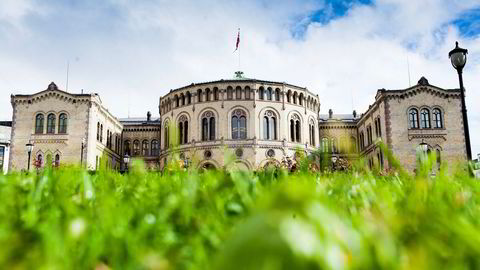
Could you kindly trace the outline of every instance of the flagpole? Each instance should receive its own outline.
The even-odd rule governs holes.
[[[238,53],[238,71],[240,71],[241,67],[240,57],[241,47],[240,43],[239,42]],[[240,28],[238,28],[238,34],[240,38]]]

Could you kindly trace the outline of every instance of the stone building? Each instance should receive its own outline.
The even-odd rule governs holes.
[[[126,154],[134,158],[142,158],[146,164],[147,168],[156,170],[160,169],[159,157],[160,149],[160,120],[158,117],[154,119],[151,118],[151,113],[147,112],[147,118],[129,118],[119,119],[123,126],[122,136],[123,140],[123,154]]]
[[[358,153],[360,157],[364,157],[367,163],[371,167],[375,164],[379,164],[383,168],[390,168],[378,146],[378,142],[383,142],[387,146],[406,169],[413,172],[416,166],[419,151],[423,151],[418,147],[422,144],[427,144],[428,152],[435,151],[439,168],[441,161],[446,161],[450,164],[466,160],[466,148],[464,138],[461,108],[460,89],[443,89],[429,84],[428,80],[422,77],[415,86],[406,89],[396,90],[379,89],[375,101],[363,115],[356,121]]]
[[[163,168],[173,153],[179,154],[182,159],[189,159],[202,168],[220,168],[226,166],[235,166],[241,169],[255,169],[263,167],[269,164],[277,164],[286,156],[293,156],[297,148],[310,154],[318,145],[318,114],[320,107],[318,96],[305,88],[285,83],[250,79],[244,78],[241,73],[237,73],[237,78],[229,80],[222,80],[188,85],[171,91],[166,95],[160,98],[160,112],[162,127],[162,135],[160,157],[160,166]],[[236,156],[231,165],[225,163],[229,158],[225,155]]]
[[[1,122],[0,123],[0,173],[6,174],[8,172],[9,158],[9,154],[11,139],[11,121],[3,121]]]
[[[82,159],[90,170],[97,169],[102,159],[111,168],[122,169],[122,157],[126,155],[144,160],[150,169],[163,169],[175,154],[181,161],[202,168],[234,167],[251,170],[279,164],[285,157],[293,157],[299,151],[308,155],[318,150],[334,157],[352,160],[363,157],[370,168],[377,164],[384,169],[391,168],[379,147],[380,142],[385,144],[409,171],[414,172],[420,144],[427,145],[428,152],[436,152],[438,162],[447,161],[451,164],[466,159],[459,89],[443,89],[429,84],[428,80],[422,77],[417,85],[401,90],[378,89],[375,100],[363,114],[334,114],[332,110],[320,115],[320,98],[306,88],[286,83],[245,78],[241,72],[237,72],[235,78],[192,84],[173,90],[159,98],[159,117],[134,118],[116,119],[102,104],[98,94],[73,94],[59,90],[53,82],[48,89],[32,95],[12,95],[13,116],[10,158],[10,168],[16,170],[26,169],[27,165],[25,146],[28,142],[34,143],[32,166],[43,166],[46,159],[52,160],[54,165],[61,163],[79,163]],[[85,146],[82,153],[82,138]]]
[[[30,163],[30,168],[39,168],[45,166],[47,161],[52,163],[53,167],[61,164],[78,163],[83,162],[83,165],[92,170],[98,167],[103,158],[106,165],[113,168],[120,169],[121,137],[123,125],[104,107],[98,94],[73,94],[61,90],[52,82],[46,90],[30,95],[11,95],[11,103],[13,108],[11,149],[10,154],[10,170],[23,170],[28,168],[28,155],[25,149],[25,145],[31,142],[34,146]]]

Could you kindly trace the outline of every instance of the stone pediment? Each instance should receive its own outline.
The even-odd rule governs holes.
[[[91,95],[89,94],[73,94],[59,89],[57,85],[53,82],[51,82],[46,89],[37,93],[30,95],[16,95],[12,96],[13,102],[17,102],[24,103],[24,102],[31,103],[42,101],[50,98],[54,98],[63,101],[71,103],[75,103],[78,101],[88,101]]]

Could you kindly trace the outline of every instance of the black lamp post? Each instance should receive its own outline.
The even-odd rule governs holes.
[[[186,158],[182,161],[184,161],[184,165],[183,163],[185,169],[189,169],[188,168],[190,164],[190,161],[188,157],[184,157]]]
[[[128,171],[128,165],[130,160],[130,156],[127,154],[125,154],[123,158],[123,159],[125,166],[125,171]]]
[[[471,150],[469,131],[467,113],[465,102],[465,93],[464,95],[465,90],[463,84],[463,77],[462,75],[463,69],[466,63],[468,50],[459,47],[457,40],[456,46],[453,50],[449,52],[449,57],[451,61],[452,65],[457,71],[459,78],[460,87],[461,95],[461,99],[463,122],[465,138],[466,150],[468,160],[470,161],[472,157]]]
[[[28,159],[27,170],[30,171],[30,166],[31,154],[33,150],[33,146],[35,146],[30,142],[26,144],[26,148],[28,155]]]
[[[84,150],[86,142],[85,138],[82,138],[81,147],[81,165],[83,168],[83,160]]]

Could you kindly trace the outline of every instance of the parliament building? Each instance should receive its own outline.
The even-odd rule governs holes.
[[[380,141],[389,148],[406,169],[414,172],[420,144],[428,146],[428,150],[436,153],[438,165],[445,160],[450,164],[466,160],[465,146],[459,89],[444,89],[431,85],[424,76],[411,88],[396,90],[379,89],[374,101],[363,114],[336,114],[321,107],[321,98],[307,88],[281,82],[245,78],[242,72],[236,72],[234,78],[192,84],[172,90],[167,94],[159,98],[158,114],[153,116],[149,111],[146,118],[115,118],[103,104],[97,93],[75,94],[61,90],[52,82],[45,90],[29,95],[12,95],[13,119],[12,118],[9,170],[24,170],[28,168],[28,156],[24,146],[29,143],[33,144],[30,162],[30,169],[43,167],[47,161],[56,166],[63,164],[80,163],[93,171],[103,162],[109,167],[120,170],[124,168],[123,159],[125,155],[144,160],[149,169],[162,170],[176,156],[190,166],[201,168],[233,168],[254,170],[270,166],[278,166],[286,157],[293,158],[300,151],[307,155],[320,151],[339,158],[355,160],[362,157],[370,168],[376,165],[385,170],[390,167],[379,146]]]

